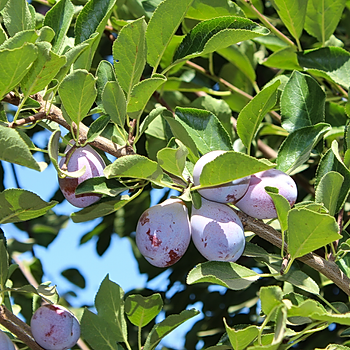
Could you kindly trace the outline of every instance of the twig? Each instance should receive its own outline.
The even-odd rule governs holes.
[[[348,295],[350,295],[350,280],[339,268],[333,261],[328,261],[314,253],[310,253],[299,258],[298,259],[322,274],[331,280],[342,290]],[[270,226],[259,220],[257,220],[240,211],[235,210],[241,221],[245,229],[253,232],[260,237],[281,249],[282,245],[282,241],[281,234]],[[285,242],[283,250],[287,252],[287,245]]]
[[[37,114],[31,117],[37,117],[43,113],[47,116],[44,118],[55,122],[62,126],[68,130],[77,133],[77,125],[73,122],[72,128],[66,121],[63,117],[62,112],[59,108],[53,105],[52,106],[50,111],[47,111],[45,107],[45,102],[40,94],[37,94],[31,97],[39,102],[41,106]],[[96,147],[117,157],[124,156],[130,154],[134,154],[134,151],[131,146],[119,146],[108,139],[101,136],[98,136],[91,144]],[[19,98],[9,92],[2,100],[14,105],[19,105]],[[80,123],[79,128],[79,133],[82,138],[87,138],[87,133],[89,128],[82,123]],[[21,125],[25,124],[28,118],[24,118],[16,121],[16,123],[11,125],[13,127],[17,125]]]
[[[30,326],[21,320],[11,312],[3,305],[0,305],[0,324],[6,328],[29,347],[32,350],[46,350],[39,346],[36,342],[31,332]]]

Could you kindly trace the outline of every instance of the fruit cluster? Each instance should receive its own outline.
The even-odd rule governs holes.
[[[247,214],[258,219],[272,219],[278,217],[273,201],[270,196],[265,190],[266,186],[278,188],[279,194],[285,197],[292,207],[297,199],[297,188],[293,179],[288,175],[276,169],[271,169],[222,185],[198,190],[202,198],[201,208],[192,207],[191,217],[189,218],[187,207],[181,199],[168,199],[161,203],[149,208],[141,215],[136,228],[136,243],[142,255],[153,265],[159,267],[171,266],[183,256],[189,245],[191,239],[198,250],[207,260],[235,262],[242,254],[245,246],[245,238],[243,226],[238,216],[228,204],[233,204]],[[193,185],[200,185],[199,178],[205,164],[213,160],[225,151],[213,151],[204,155],[196,162],[193,172]]]

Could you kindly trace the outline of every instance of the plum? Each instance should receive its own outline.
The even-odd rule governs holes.
[[[233,181],[229,183],[221,185],[203,189],[198,190],[201,196],[209,200],[221,203],[234,203],[240,199],[244,195],[248,188],[250,180],[250,175]],[[202,156],[196,163],[193,170],[193,181],[195,186],[200,185],[200,176],[202,172],[204,165],[213,160],[217,157],[226,151],[215,150],[217,151],[212,151]]]
[[[270,219],[277,218],[277,213],[273,201],[270,196],[266,193],[265,188],[267,186],[278,188],[279,194],[283,196],[287,199],[291,206],[293,206],[297,198],[297,188],[295,182],[290,176],[279,170],[275,169],[271,169],[254,174],[251,177],[250,184],[246,193],[235,205],[241,210],[252,217],[259,219]]]
[[[15,348],[9,337],[2,331],[0,329],[0,349],[3,350],[15,350]]]
[[[191,238],[190,226],[187,207],[180,199],[168,199],[157,205],[151,207],[144,211],[139,219],[136,230],[136,243],[141,253],[145,258],[149,262],[153,265],[159,267],[167,267],[172,265],[178,261],[183,255],[187,249]]]
[[[72,172],[76,171],[86,166],[86,170],[84,174],[78,178],[74,178],[67,176],[63,178],[58,178],[59,185],[62,192],[67,201],[76,207],[83,208],[88,206],[98,201],[102,196],[98,194],[87,193],[78,195],[74,194],[78,185],[87,179],[99,176],[103,176],[103,171],[105,167],[105,163],[101,156],[90,146],[86,145],[87,146],[75,148],[68,161],[67,167],[66,171]],[[59,164],[60,168],[64,166],[67,157],[62,157]],[[66,155],[71,148],[69,145],[66,150]]]
[[[209,201],[203,198],[201,207],[196,210],[193,206],[191,218],[191,229],[192,239],[197,249],[207,260],[214,261],[225,261],[234,262],[242,255],[245,245],[245,238],[243,226],[237,214],[226,204]]]
[[[59,305],[46,304],[38,308],[33,315],[31,319],[31,331],[36,342],[42,347],[47,350],[67,350],[74,346],[77,342],[80,336],[80,324],[76,317],[67,309]]]

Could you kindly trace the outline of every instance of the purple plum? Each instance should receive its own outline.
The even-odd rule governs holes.
[[[86,145],[87,146],[76,148],[71,155],[68,162],[66,170],[70,172],[76,171],[86,166],[86,170],[84,174],[78,178],[74,178],[67,176],[63,178],[58,178],[60,188],[65,198],[73,205],[80,208],[86,207],[98,201],[102,196],[99,194],[92,194],[87,193],[78,195],[75,194],[75,190],[79,184],[88,179],[94,177],[103,176],[103,171],[105,167],[105,163],[101,156],[90,146]],[[59,164],[61,170],[64,165],[67,158],[63,156]],[[66,150],[66,155],[71,148],[69,145]]]
[[[80,324],[76,317],[69,311],[65,308],[59,305],[51,305],[47,304],[40,307],[36,310],[31,319],[31,331],[36,342],[42,347],[47,350],[67,350],[74,346],[77,342],[80,336]]]
[[[270,219],[277,218],[277,214],[275,206],[270,196],[266,193],[265,188],[266,186],[278,188],[280,194],[286,198],[291,206],[293,206],[297,198],[297,187],[294,181],[290,176],[279,170],[275,169],[270,169],[255,174],[251,176],[250,185],[245,195],[235,204],[240,210],[253,217],[259,219]]]
[[[136,243],[141,253],[145,258],[149,262],[153,265],[159,267],[167,267],[172,265],[178,261],[184,254],[187,249],[190,242],[191,234],[187,206],[179,199],[168,199],[159,204],[149,208],[143,213],[139,219],[136,230]]]
[[[201,196],[209,200],[221,203],[234,203],[238,201],[244,195],[248,188],[250,180],[250,175],[233,181],[229,183],[221,185],[203,189],[198,190]],[[200,176],[202,172],[203,168],[208,162],[213,161],[217,157],[226,151],[215,150],[217,151],[212,151],[202,156],[196,163],[193,170],[193,181],[195,186],[200,185]]]
[[[191,223],[191,229],[192,239],[197,249],[207,260],[214,261],[224,261],[235,262],[243,253],[245,245],[245,238],[243,226],[236,213],[226,204],[214,202],[202,198],[202,206],[198,209],[192,208]]]
[[[9,337],[2,331],[0,329],[0,349],[3,350],[15,350],[15,348]]]

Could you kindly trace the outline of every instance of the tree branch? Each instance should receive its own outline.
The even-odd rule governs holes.
[[[339,268],[333,261],[328,261],[314,253],[310,253],[299,258],[298,259],[322,274],[331,280],[342,290],[348,295],[350,295],[350,280]],[[257,220],[240,211],[236,210],[235,211],[241,220],[245,230],[251,231],[260,237],[279,248],[282,248],[282,243],[281,234],[270,226],[259,220]],[[287,245],[285,242],[284,249],[287,253]]]
[[[16,123],[11,123],[9,127],[14,127],[19,125],[23,125],[42,119],[47,119],[53,121],[57,123],[65,128],[70,131],[77,132],[77,127],[75,123],[73,123],[72,128],[66,121],[63,117],[62,112],[59,108],[53,105],[52,106],[49,112],[46,107],[46,102],[39,93],[31,97],[41,104],[41,106],[36,114],[33,116],[17,120]],[[109,153],[114,156],[119,157],[124,156],[130,154],[134,154],[133,148],[130,146],[125,146],[121,147],[114,143],[110,140],[99,135],[91,144],[105,152]],[[14,105],[18,105],[20,101],[18,97],[10,93],[2,99],[6,102]],[[82,123],[80,123],[79,128],[80,136],[86,139],[89,128]]]
[[[39,346],[36,342],[31,332],[30,326],[21,320],[11,312],[4,306],[0,304],[0,324],[6,328],[29,347],[32,350],[46,350]]]

